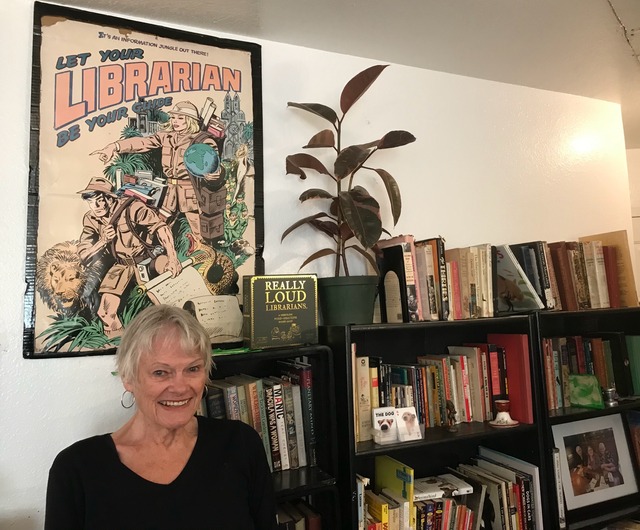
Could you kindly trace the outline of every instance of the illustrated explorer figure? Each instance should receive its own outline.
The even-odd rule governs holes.
[[[175,250],[173,237],[169,228],[154,210],[145,205],[142,201],[132,197],[118,199],[109,180],[102,177],[93,177],[85,189],[78,192],[87,203],[90,209],[83,218],[83,229],[78,246],[78,252],[83,262],[90,262],[104,251],[114,262],[101,282],[98,292],[101,297],[97,314],[104,324],[104,332],[107,337],[112,338],[122,335],[123,327],[117,313],[122,296],[137,273],[137,264],[150,257],[154,269],[159,274],[167,270],[171,271],[172,277],[178,276],[182,269]]]
[[[172,214],[183,211],[188,221],[192,232],[197,239],[202,240],[200,225],[200,210],[192,179],[184,163],[184,152],[194,143],[203,143],[211,146],[218,153],[218,148],[213,137],[200,131],[200,117],[196,106],[188,101],[178,103],[169,111],[170,119],[162,130],[150,136],[121,139],[109,144],[101,150],[95,151],[91,155],[97,154],[104,164],[109,163],[117,153],[142,153],[161,147],[162,158],[161,159],[163,171],[167,179],[168,188],[162,207]],[[224,171],[220,165],[217,172],[204,175],[204,179],[212,183],[215,187],[222,186],[224,179]]]

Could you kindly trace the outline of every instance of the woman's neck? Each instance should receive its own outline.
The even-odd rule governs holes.
[[[147,445],[160,446],[170,450],[173,447],[186,444],[191,445],[198,434],[198,424],[195,416],[186,425],[176,428],[168,428],[161,426],[156,423],[151,421],[138,411],[134,415],[122,428],[115,432],[112,436],[116,445],[120,444],[125,445]]]

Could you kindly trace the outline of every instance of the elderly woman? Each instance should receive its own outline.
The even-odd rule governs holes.
[[[273,530],[277,528],[272,478],[260,438],[252,428],[240,421],[212,420],[194,415],[202,396],[211,365],[210,340],[202,326],[184,310],[167,306],[154,306],[141,312],[125,330],[116,358],[118,370],[126,390],[133,395],[137,408],[131,419],[115,433],[97,436],[75,443],[57,456],[50,471],[47,495],[45,530],[106,529],[152,529]]]

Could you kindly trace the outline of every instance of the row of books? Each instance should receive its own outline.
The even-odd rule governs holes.
[[[312,506],[303,500],[294,503],[288,502],[277,506],[277,512],[278,530],[321,530],[322,527],[321,516]]]
[[[273,376],[261,379],[242,374],[213,381],[207,388],[208,392],[202,405],[202,413],[211,418],[239,420],[255,428],[262,440],[272,471],[282,471],[299,467],[316,465],[316,442],[312,377],[312,369],[310,364],[297,360],[278,361],[281,376]]]
[[[482,528],[509,530],[533,530],[542,528],[541,490],[538,468],[531,463],[479,446],[479,455],[469,464],[461,464],[455,469],[448,469],[447,473],[432,477],[414,478],[414,469],[388,456],[378,456],[375,460],[375,473],[372,490],[366,489],[370,482],[368,478],[357,475],[358,510],[358,529],[375,530],[478,530]]]
[[[528,335],[519,334],[489,334],[486,343],[465,344],[461,346],[449,346],[447,353],[418,356],[415,364],[397,364],[385,363],[378,357],[357,357],[354,343],[352,347],[352,363],[354,386],[354,402],[356,442],[366,441],[372,439],[373,410],[384,407],[415,407],[418,423],[426,428],[447,425],[447,402],[451,402],[456,410],[455,423],[493,420],[496,400],[509,399],[511,403],[511,416],[522,423],[533,423]]]
[[[445,240],[441,237],[418,241],[408,234],[380,241],[376,258],[381,277],[376,316],[376,322],[405,322],[425,320],[455,320],[471,318],[491,317],[501,313],[542,309],[555,310],[577,310],[616,307],[630,307],[638,305],[626,230],[581,238],[578,242],[562,242],[549,243],[542,241],[496,246],[485,244],[461,248],[445,249]]]
[[[615,388],[620,398],[634,395],[634,389],[640,390],[640,336],[629,335],[619,332],[600,332],[590,337],[574,336],[547,338],[543,339],[543,348],[547,389],[547,401],[549,410],[571,406],[569,378],[569,374],[590,374],[596,376],[602,389]]]

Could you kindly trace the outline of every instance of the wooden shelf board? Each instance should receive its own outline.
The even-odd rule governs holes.
[[[421,440],[393,444],[383,445],[377,444],[372,441],[359,442],[356,451],[356,456],[372,456],[386,454],[410,448],[429,446],[444,444],[477,438],[490,438],[500,436],[507,436],[517,434],[528,431],[534,431],[537,427],[536,425],[522,424],[520,426],[511,428],[496,428],[491,426],[486,422],[483,423],[477,422],[457,424],[458,432],[453,433],[449,432],[446,427],[439,427],[427,428],[425,434],[425,438]]]
[[[549,412],[550,424],[554,425],[615,414],[631,409],[640,408],[640,396],[621,399],[618,406],[608,407],[604,409],[593,409],[577,407],[572,407],[553,410]]]

